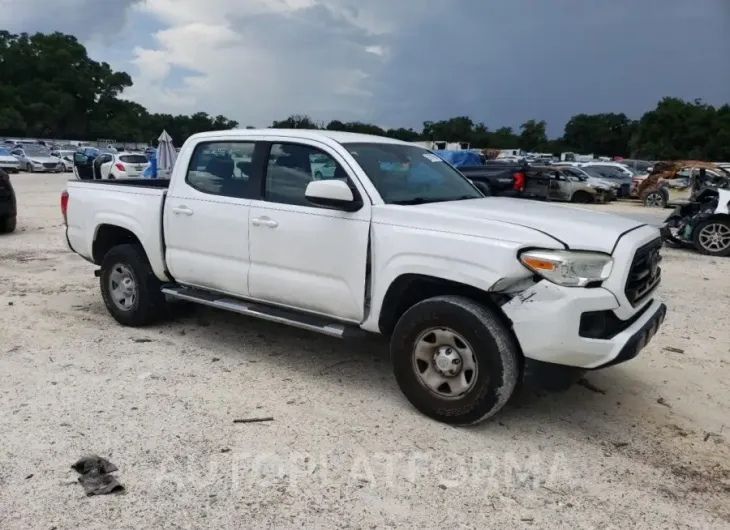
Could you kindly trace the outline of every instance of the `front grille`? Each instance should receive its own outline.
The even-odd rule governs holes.
[[[635,254],[630,269],[625,289],[625,294],[630,303],[635,306],[645,299],[646,296],[652,292],[659,283],[661,279],[661,268],[659,264],[661,260],[660,250],[662,246],[662,241],[660,237],[639,248]]]
[[[58,164],[56,163],[43,163],[43,166],[46,168],[50,169],[54,169],[58,167]]]

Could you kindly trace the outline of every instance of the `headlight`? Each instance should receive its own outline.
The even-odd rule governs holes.
[[[42,163],[38,161],[34,160],[31,160],[31,163],[35,165],[42,165]]]
[[[614,262],[610,255],[598,252],[578,251],[544,250],[535,249],[522,252],[519,257],[521,263],[531,271],[547,280],[559,285],[571,287],[582,287],[594,282],[604,281],[609,277]]]

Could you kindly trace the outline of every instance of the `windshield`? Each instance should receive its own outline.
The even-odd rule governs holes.
[[[568,176],[577,178],[583,181],[591,176],[577,168],[569,167],[571,168],[562,167],[561,171]]]
[[[620,179],[626,179],[627,177],[624,172],[616,168],[609,166],[583,166],[581,169],[583,170],[591,176],[599,178]]]
[[[42,146],[31,145],[23,146],[23,150],[27,156],[50,156],[50,150]]]
[[[368,176],[386,204],[413,204],[482,198],[483,194],[477,190],[470,181],[432,152],[414,145],[379,143],[347,143],[343,145],[358,162]]]

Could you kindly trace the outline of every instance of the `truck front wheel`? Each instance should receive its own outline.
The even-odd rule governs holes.
[[[110,314],[122,325],[135,327],[144,326],[158,321],[167,314],[167,305],[165,297],[161,291],[161,283],[153,272],[143,248],[138,244],[125,244],[114,247],[107,252],[102,261],[100,279],[100,287],[103,299]]]
[[[519,378],[519,350],[512,336],[493,311],[467,298],[459,296],[439,296],[422,301],[406,311],[395,326],[390,345],[393,368],[398,385],[409,401],[422,413],[441,422],[452,424],[474,424],[491,417],[503,407],[513,393]]]

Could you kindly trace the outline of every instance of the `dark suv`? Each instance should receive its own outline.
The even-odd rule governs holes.
[[[16,227],[17,211],[17,206],[15,193],[8,173],[0,168],[0,233],[10,233],[14,231]]]

